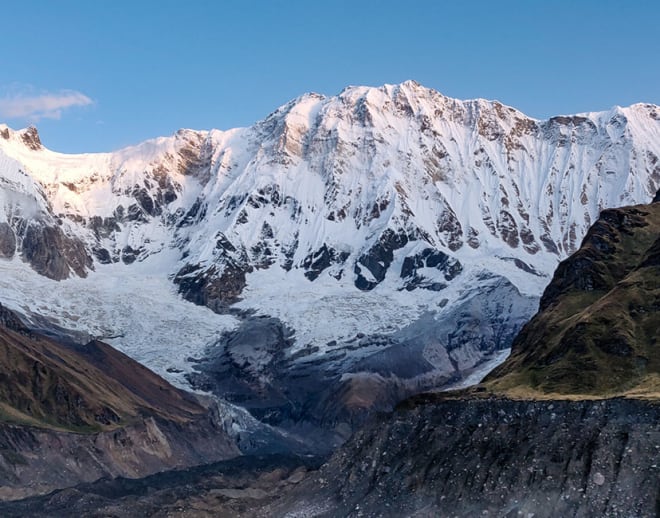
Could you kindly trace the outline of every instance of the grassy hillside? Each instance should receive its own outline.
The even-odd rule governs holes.
[[[513,344],[511,357],[487,377],[482,386],[490,391],[516,396],[608,397],[618,395],[632,395],[642,397],[660,397],[660,238],[660,202],[648,205],[605,210],[586,236],[579,251],[560,264],[542,298],[539,312],[521,331]]]
[[[100,431],[122,426],[144,416],[156,416],[175,421],[185,422],[205,413],[204,409],[187,394],[175,388],[146,368],[104,343],[92,342],[86,346],[75,347],[63,345],[31,331],[22,324],[15,314],[0,306],[0,421],[84,432]]]

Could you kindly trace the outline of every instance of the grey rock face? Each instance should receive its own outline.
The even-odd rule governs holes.
[[[356,276],[355,286],[360,290],[367,291],[372,289],[384,280],[387,271],[394,258],[393,252],[403,247],[408,243],[409,239],[408,235],[403,232],[396,232],[388,228],[380,237],[378,241],[366,253],[361,256],[355,264],[354,269]],[[374,279],[373,281],[366,279],[362,272],[362,268],[366,268]]]
[[[403,262],[400,277],[406,280],[405,285],[406,290],[411,291],[418,287],[428,289],[434,291],[439,291],[447,286],[443,283],[437,283],[429,282],[418,270],[425,268],[434,268],[440,271],[444,272],[444,277],[446,281],[450,281],[458,275],[462,269],[460,262],[438,250],[427,248],[415,255],[406,257]]]
[[[306,270],[305,275],[310,281],[314,281],[321,273],[332,265],[336,263],[340,264],[345,262],[349,254],[345,252],[339,252],[330,247],[325,244],[323,244],[318,250],[308,255],[304,260],[302,265]]]
[[[249,267],[242,268],[232,265],[225,266],[222,272],[218,273],[218,269],[214,266],[204,269],[197,265],[188,264],[177,273],[173,280],[174,284],[178,286],[179,291],[185,299],[196,304],[206,306],[217,312],[226,311],[231,304],[237,302],[242,291],[246,284],[246,274],[253,270]]]
[[[21,244],[23,258],[40,274],[55,280],[61,280],[69,277],[71,270],[81,277],[85,277],[87,269],[92,267],[93,263],[82,242],[73,238],[67,237],[59,227],[46,226],[38,223],[29,223],[26,229]]]
[[[16,237],[11,227],[5,221],[0,224],[0,257],[7,258],[11,258],[14,256],[16,248]]]
[[[78,434],[3,424],[0,428],[0,500],[11,500],[39,494],[85,482],[90,482],[103,477],[127,476],[132,478],[141,477],[167,469],[176,469],[230,458],[239,455],[237,447],[225,433],[216,417],[209,413],[208,417],[192,423],[179,424],[149,417],[129,426],[112,431],[93,434]]]

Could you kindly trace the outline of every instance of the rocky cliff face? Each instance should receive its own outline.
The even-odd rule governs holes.
[[[33,129],[15,131],[3,126],[0,142],[0,244],[6,304],[40,306],[41,314],[65,329],[111,339],[113,345],[182,385],[194,379],[212,389],[228,364],[239,388],[230,391],[262,407],[277,421],[299,417],[299,408],[315,408],[312,419],[343,430],[353,419],[352,410],[368,403],[366,392],[377,390],[374,406],[386,405],[400,395],[463,377],[509,344],[521,324],[530,317],[556,263],[573,251],[602,208],[649,201],[660,183],[660,112],[657,106],[641,104],[609,111],[539,121],[494,101],[456,101],[411,81],[377,88],[349,87],[333,98],[309,94],[293,100],[250,128],[204,132],[185,130],[114,153],[68,156],[45,150]],[[272,351],[272,343],[258,339],[247,354],[242,347],[222,348],[225,342],[235,343],[248,314],[277,319],[292,335]],[[234,317],[220,320],[200,311],[185,311],[197,320],[163,329],[145,306],[163,306],[154,316],[181,310],[175,290],[190,301]],[[303,396],[295,393],[296,376],[322,380],[318,391]],[[157,281],[167,285],[152,302],[142,300]],[[393,368],[401,356],[416,358],[405,373]],[[414,351],[408,345],[416,333],[427,345]],[[46,299],[23,300],[27,292],[47,292]],[[24,262],[43,276],[62,281],[56,285],[27,271]],[[83,297],[101,285],[110,287],[101,296]],[[118,278],[136,288],[132,294],[120,290]],[[30,285],[19,288],[10,279],[18,275]],[[339,393],[346,403],[341,409],[333,407]],[[198,376],[190,359],[202,360]]]

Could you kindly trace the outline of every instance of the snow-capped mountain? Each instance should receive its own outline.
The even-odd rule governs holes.
[[[62,328],[101,337],[181,385],[194,364],[188,358],[207,358],[188,378],[199,388],[213,389],[236,401],[263,409],[262,418],[285,415],[293,421],[308,411],[319,422],[339,427],[364,407],[386,405],[398,396],[455,380],[497,351],[508,347],[519,326],[535,311],[538,299],[557,263],[575,250],[602,208],[648,202],[660,186],[660,107],[646,104],[538,121],[500,103],[482,100],[458,101],[410,81],[378,88],[349,87],[333,98],[309,93],[289,102],[252,127],[221,131],[183,131],[110,154],[65,155],[44,149],[34,128],[18,131],[0,125],[0,266],[2,270],[0,301],[24,314],[41,313],[39,325],[52,330]]]

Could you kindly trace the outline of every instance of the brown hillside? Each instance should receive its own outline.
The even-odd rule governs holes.
[[[138,363],[104,343],[94,341],[85,346],[67,346],[33,332],[24,326],[15,314],[0,305],[0,419],[10,422],[77,431],[95,431],[110,429],[130,423],[139,417],[154,416],[178,422],[185,422],[207,413],[190,395],[175,388],[161,378]]]

